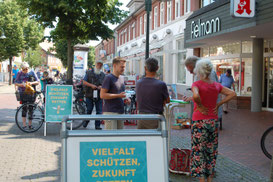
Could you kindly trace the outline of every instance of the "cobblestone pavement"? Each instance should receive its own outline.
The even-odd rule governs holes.
[[[0,167],[0,182],[16,182],[20,181],[43,182],[51,182],[60,181],[60,156],[61,146],[59,134],[60,128],[60,124],[48,124],[47,129],[47,136],[43,137],[43,126],[38,132],[31,134],[27,134],[20,131],[17,127],[14,121],[15,109],[18,105],[13,94],[5,94],[8,93],[13,93],[13,88],[5,89],[4,91],[0,85],[0,154],[1,158]],[[262,175],[246,166],[233,161],[222,155],[218,156],[216,170],[217,172],[214,181],[219,182],[267,182],[268,178]],[[190,146],[189,130],[180,133],[179,130],[172,130],[171,147],[189,148]],[[175,182],[184,182],[197,181],[197,180],[185,175],[180,175],[170,174],[170,181]],[[94,129],[94,124],[90,123],[88,127],[90,129]]]

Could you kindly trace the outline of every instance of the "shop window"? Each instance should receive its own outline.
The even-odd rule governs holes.
[[[240,42],[236,42],[232,43],[219,46],[214,46],[210,47],[210,56],[217,56],[233,54],[240,54],[241,52],[241,46]]]
[[[251,95],[252,85],[252,59],[250,58],[244,58],[242,59],[241,72],[241,95],[245,95],[249,96]]]
[[[216,72],[219,79],[222,74],[225,74],[227,69],[231,69],[232,75],[234,79],[234,84],[236,93],[240,94],[239,93],[240,75],[240,59],[238,58],[234,58],[236,59],[230,59],[216,60],[212,60],[212,62],[214,66]],[[233,87],[232,88],[233,90]]]
[[[201,51],[201,57],[209,57],[209,49],[207,46],[206,48],[202,48]]]
[[[242,44],[242,53],[252,53],[252,41],[243,41]]]
[[[178,52],[177,57],[177,83],[184,84],[186,83],[186,69],[184,63],[185,57],[186,57],[185,53],[181,52]],[[181,40],[177,40],[177,50],[179,51],[184,50],[184,39],[179,39]]]

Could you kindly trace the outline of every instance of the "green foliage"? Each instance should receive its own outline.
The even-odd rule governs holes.
[[[26,12],[22,11],[16,3],[17,2],[11,1],[5,1],[0,3],[0,27],[2,28],[6,38],[0,40],[0,60],[2,61],[6,59],[11,57],[16,56],[20,53],[25,43],[23,33],[23,26],[25,21],[23,17],[25,17],[26,13]]]
[[[42,56],[43,53],[41,48],[39,47],[37,47],[37,48],[33,50],[34,49],[30,49],[26,52],[25,61],[29,63],[30,67],[38,67],[45,63],[46,61],[45,57]]]
[[[90,49],[88,53],[88,68],[92,67],[95,63],[95,47],[91,46],[89,47]]]
[[[51,33],[51,37],[55,40],[54,42],[61,40],[67,40],[67,51],[68,79],[72,79],[73,48],[73,44],[79,40],[86,42],[90,40],[96,40],[100,37],[103,39],[107,39],[113,37],[113,32],[107,25],[108,22],[113,24],[121,22],[123,18],[127,17],[127,12],[123,11],[118,7],[122,5],[116,0],[60,0],[56,1],[50,0],[17,0],[20,4],[27,8],[30,15],[45,26],[51,28],[55,28]],[[56,24],[54,25],[54,21]]]
[[[42,40],[43,36],[43,28],[37,24],[34,20],[30,20],[27,15],[27,11],[21,7],[13,0],[6,0],[0,3],[0,26],[3,32],[6,37],[5,39],[0,39],[0,61],[16,56],[23,51],[31,48],[35,49],[40,41]]]

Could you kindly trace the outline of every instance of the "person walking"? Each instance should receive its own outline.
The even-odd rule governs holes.
[[[154,58],[148,58],[145,62],[145,74],[146,76],[137,82],[136,87],[136,97],[138,105],[139,114],[163,114],[164,108],[163,108],[165,104],[170,102],[170,99],[166,83],[155,78],[156,76],[157,71],[159,67],[158,64],[158,60]],[[158,121],[156,120],[139,120],[138,123],[137,128],[140,129],[157,129],[158,127]]]
[[[220,77],[220,83],[224,86],[230,89],[231,89],[231,85],[232,86],[234,91],[235,91],[234,80],[234,79],[231,73],[231,69],[227,69],[225,74],[222,74]],[[228,113],[227,108],[228,110],[228,103],[224,103],[226,104],[223,104],[223,111],[226,115]],[[226,96],[222,95],[222,99]]]
[[[104,82],[103,82],[100,96],[104,101],[103,110],[103,114],[123,114],[124,112],[124,103],[123,99],[127,98],[126,97],[125,90],[124,76],[122,76],[124,73],[126,64],[126,60],[119,57],[115,58],[114,58],[112,63],[113,67],[113,72],[105,76]],[[105,123],[105,129],[109,130],[114,129],[123,129],[123,121],[119,120],[106,120]],[[126,99],[125,102],[130,102],[129,99]]]
[[[103,81],[105,77],[105,75],[103,71],[102,70],[103,63],[101,60],[97,60],[95,64],[95,68],[87,71],[85,76],[83,80],[83,84],[86,88],[85,94],[86,98],[87,110],[87,114],[92,114],[92,112],[95,105],[96,108],[96,114],[102,114],[102,99],[100,98],[100,94],[102,86]],[[99,120],[95,120],[95,129],[97,130],[101,130],[102,128],[100,127],[101,123],[101,121]],[[86,128],[89,122],[89,120],[85,121],[84,122],[83,127],[85,127]]]
[[[191,125],[191,158],[190,163],[191,175],[199,178],[200,182],[212,182],[213,174],[215,170],[216,160],[218,152],[218,131],[217,122],[218,116],[217,116],[219,107],[233,98],[236,94],[235,92],[210,79],[210,75],[213,69],[213,66],[210,60],[206,60],[204,59],[197,62],[194,72],[200,79],[200,80],[193,83],[192,86],[194,108]],[[217,103],[217,98],[220,93],[226,96],[224,99]]]
[[[15,64],[12,70],[13,82],[14,84],[15,82],[15,80],[19,71],[19,70]]]

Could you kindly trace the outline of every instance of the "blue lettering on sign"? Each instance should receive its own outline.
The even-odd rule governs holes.
[[[80,142],[80,182],[100,182],[104,181],[106,182],[110,181],[147,182],[147,166],[146,141],[133,141],[127,142]]]

